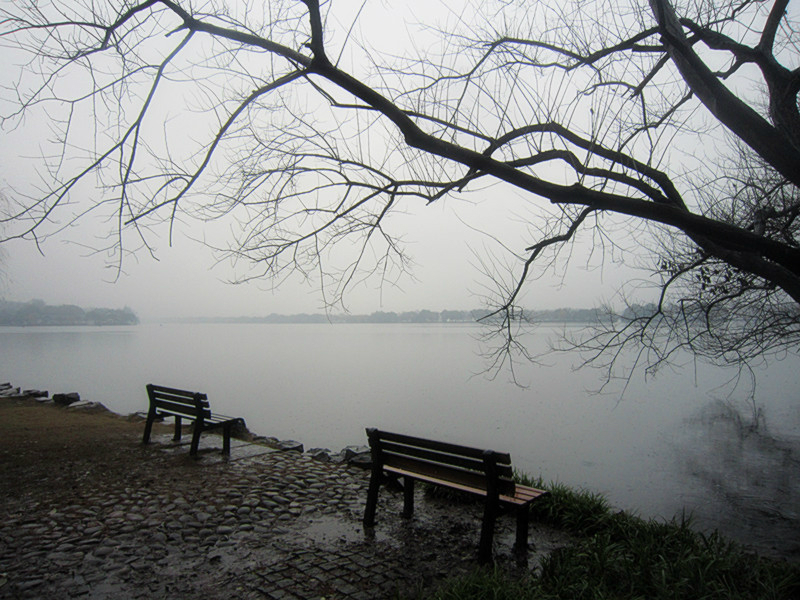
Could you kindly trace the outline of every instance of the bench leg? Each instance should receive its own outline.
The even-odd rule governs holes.
[[[528,553],[528,538],[529,516],[528,505],[518,507],[516,511],[516,536],[514,549],[515,553],[520,554]]]
[[[177,416],[175,418],[175,429],[173,439],[173,441],[180,441],[181,437],[181,429],[182,421],[181,417]]]
[[[146,422],[142,443],[144,444],[148,444],[150,440],[152,428],[154,417],[148,416]]]
[[[190,456],[195,457],[197,456],[199,445],[199,441],[202,430],[197,421],[195,421],[190,451]]]
[[[414,509],[414,479],[409,477],[403,477],[404,503],[404,507],[402,515],[404,518],[408,518],[412,517]]]
[[[225,456],[230,456],[231,444],[231,423],[226,423],[223,427],[223,451],[222,451]]]
[[[485,564],[492,562],[492,549],[493,537],[497,512],[497,504],[487,499],[485,507],[478,552],[478,563]]]
[[[373,468],[368,489],[367,500],[363,520],[363,525],[366,527],[373,527],[375,522],[375,516],[379,490],[381,482],[381,470]]]

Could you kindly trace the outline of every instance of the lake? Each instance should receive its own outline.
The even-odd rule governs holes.
[[[753,408],[743,391],[723,387],[732,374],[721,369],[691,363],[665,371],[654,379],[633,378],[622,395],[593,393],[601,384],[597,371],[572,369],[578,357],[553,353],[542,365],[522,364],[517,372],[526,389],[509,382],[505,372],[493,380],[482,374],[486,366],[475,338],[481,329],[469,324],[308,324],[148,324],[135,327],[77,328],[0,328],[0,381],[53,393],[77,391],[84,400],[96,401],[121,414],[146,410],[145,384],[149,382],[207,392],[214,410],[243,418],[254,433],[301,441],[305,446],[335,449],[366,442],[364,428],[368,426],[510,452],[516,467],[529,474],[604,493],[614,506],[648,517],[670,518],[685,509],[699,528],[720,530],[767,553],[800,556],[800,413],[797,409],[800,359],[785,359],[758,373],[759,428],[753,428]],[[561,328],[542,327],[527,339],[529,348],[540,352]]]

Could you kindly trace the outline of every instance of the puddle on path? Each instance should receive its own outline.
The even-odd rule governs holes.
[[[387,532],[373,530],[365,531],[361,523],[343,519],[340,515],[317,515],[307,518],[298,523],[298,534],[304,539],[316,546],[331,544],[339,542],[354,543],[369,541],[385,542],[390,540]]]

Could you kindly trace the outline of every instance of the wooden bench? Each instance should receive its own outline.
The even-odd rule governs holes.
[[[212,414],[206,394],[148,384],[146,387],[149,400],[149,409],[143,439],[144,444],[149,443],[153,422],[159,417],[175,417],[175,424],[174,441],[180,441],[182,420],[186,419],[194,421],[190,455],[194,457],[197,455],[200,436],[203,431],[221,428],[223,433],[223,455],[230,455],[230,441],[232,426],[242,419]]]
[[[413,513],[414,480],[417,480],[470,493],[484,498],[484,512],[477,559],[482,563],[490,562],[492,557],[492,543],[496,518],[503,512],[516,511],[516,531],[515,550],[520,553],[527,552],[529,505],[549,492],[514,483],[510,454],[474,448],[387,432],[369,427],[367,434],[372,456],[372,470],[363,522],[366,528],[374,525],[379,488],[382,483],[402,478],[404,497],[403,517],[409,518]]]

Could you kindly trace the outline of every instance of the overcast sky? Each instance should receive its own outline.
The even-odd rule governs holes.
[[[272,313],[322,312],[323,304],[316,284],[294,277],[275,286],[270,280],[239,284],[229,283],[240,272],[227,261],[220,262],[209,249],[179,234],[171,247],[159,248],[156,259],[143,252],[127,257],[120,275],[107,262],[107,258],[64,238],[47,240],[40,253],[33,243],[16,240],[4,245],[3,267],[5,275],[0,296],[10,300],[42,299],[49,304],[69,303],[87,307],[132,307],[143,319],[156,319],[160,317],[262,315]],[[452,209],[431,206],[404,218],[409,227],[404,236],[409,255],[416,261],[408,275],[401,278],[397,285],[371,280],[352,289],[346,298],[346,308],[354,313],[385,311],[464,309],[481,307],[487,281],[476,263],[474,252],[481,252],[492,243],[461,222]],[[587,267],[577,258],[572,267],[562,272],[551,272],[530,285],[525,302],[528,308],[589,307],[610,300],[623,282],[642,275],[614,265]]]
[[[158,248],[157,259],[144,252],[126,257],[121,275],[107,265],[107,257],[90,251],[93,224],[89,221],[79,230],[70,230],[48,241],[39,249],[32,242],[15,240],[0,247],[0,298],[23,301],[37,298],[52,304],[70,303],[86,307],[131,307],[144,319],[180,316],[262,315],[272,313],[320,312],[324,306],[316,285],[293,277],[276,287],[269,280],[233,286],[228,282],[243,273],[228,262],[219,262],[210,250],[188,238],[204,236],[203,225],[195,222],[177,232],[170,248],[165,240]],[[394,285],[372,280],[353,288],[346,298],[346,308],[355,313],[428,309],[468,309],[481,306],[487,280],[480,274],[474,252],[486,257],[488,251],[500,252],[495,242],[475,229],[483,229],[505,237],[516,252],[532,241],[523,222],[525,213],[514,205],[526,207],[530,199],[491,188],[469,199],[476,204],[465,204],[457,200],[426,206],[415,206],[389,223],[395,234],[401,234],[414,265],[411,272]],[[621,283],[642,275],[607,262],[601,269],[602,255],[595,255],[588,264],[580,255],[587,252],[592,240],[584,239],[566,276],[561,270],[551,271],[531,284],[523,302],[528,308],[587,307],[612,300]],[[27,123],[25,129],[0,132],[0,188],[8,195],[23,182],[28,184],[43,165],[36,157],[39,141],[47,134],[42,124]],[[362,33],[368,26],[385,50],[401,52],[405,30],[396,26],[400,13],[380,2],[381,16],[362,15]],[[8,80],[10,56],[0,56]],[[343,20],[352,4],[341,0]],[[413,21],[414,10],[402,14]]]

